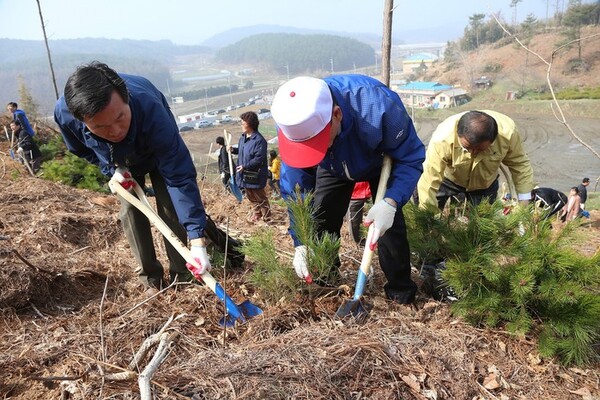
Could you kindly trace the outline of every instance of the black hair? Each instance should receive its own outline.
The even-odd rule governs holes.
[[[277,157],[277,152],[275,150],[271,150],[270,149],[269,154],[272,160],[273,159]]]
[[[82,121],[87,117],[92,117],[105,108],[110,101],[114,91],[116,91],[124,102],[128,104],[129,98],[129,92],[123,79],[112,69],[105,64],[95,61],[87,65],[79,66],[73,74],[68,79],[64,91],[64,95],[65,101],[70,111],[76,119]]]
[[[478,111],[470,111],[466,113],[459,119],[457,129],[458,136],[464,138],[472,145],[478,145],[485,142],[494,142],[498,134],[498,128],[496,120],[491,116],[485,113]]]
[[[570,189],[573,190],[575,191],[575,193],[579,194],[579,188],[576,186],[574,186]]]
[[[15,119],[16,120],[9,121],[15,125],[20,127],[21,125],[20,121]]]
[[[18,104],[15,102],[10,102],[6,105],[9,106],[13,107],[18,108]]]
[[[240,117],[240,119],[246,122],[253,131],[257,131],[258,130],[259,122],[258,117],[256,113],[252,111],[247,111],[249,112],[244,112]]]
[[[224,138],[222,136],[218,136],[216,139],[216,143],[220,145],[224,146],[225,144]]]

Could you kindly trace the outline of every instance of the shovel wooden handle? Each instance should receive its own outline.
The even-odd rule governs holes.
[[[187,262],[200,269],[198,262],[192,257],[191,252],[181,241],[161,218],[158,216],[150,205],[143,191],[138,184],[134,185],[134,189],[139,199],[121,186],[121,184],[111,179],[109,182],[109,186],[114,193],[116,193],[143,213],[148,219],[161,233],[169,242],[181,255]],[[217,281],[208,271],[201,275],[202,279],[212,291],[216,293]]]
[[[226,145],[226,147],[228,155],[229,168],[230,172],[230,176],[234,176],[233,165],[232,157],[230,149],[231,141],[231,135],[225,128],[224,131],[224,137]]]
[[[371,263],[374,251],[371,250],[369,244],[372,238],[374,231],[374,227],[372,223],[369,227],[366,241],[360,267],[358,272],[357,281],[353,298],[355,300],[359,299],[362,295],[369,275],[371,271]],[[383,163],[374,204],[380,201],[384,198],[388,180],[391,173],[392,161],[390,155],[384,155]]]

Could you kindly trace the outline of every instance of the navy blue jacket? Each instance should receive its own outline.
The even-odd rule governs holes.
[[[398,95],[378,80],[362,75],[338,75],[324,78],[332,93],[335,103],[342,109],[341,131],[318,166],[328,170],[340,179],[351,181],[368,181],[376,178],[380,175],[384,154],[388,154],[392,159],[392,170],[384,196],[396,200],[399,210],[409,200],[423,171],[423,162],[425,158],[425,148],[418,136],[412,121]],[[296,184],[303,190],[313,190],[316,186],[316,176],[312,169],[300,169],[289,167],[282,162],[280,186],[284,198],[292,197]],[[296,246],[298,243],[294,232],[289,230]]]
[[[187,231],[189,239],[203,237],[206,224],[206,217],[196,180],[196,170],[188,150],[179,133],[175,119],[163,94],[149,81],[143,77],[120,74],[126,83],[130,95],[129,104],[131,111],[131,122],[128,133],[124,140],[118,143],[109,142],[93,134],[82,122],[75,119],[69,111],[63,97],[56,102],[54,118],[60,129],[68,149],[76,155],[100,166],[103,173],[111,177],[117,166],[128,167],[134,176],[144,175],[157,168],[164,179],[180,222]]]
[[[35,133],[24,111],[19,109],[16,109],[13,114],[13,120],[18,121],[25,132],[27,132],[32,138],[35,134]]]
[[[233,153],[238,155],[238,166],[243,166],[244,171],[259,171],[259,177],[257,185],[243,182],[242,177],[244,172],[236,174],[236,181],[239,187],[254,189],[264,188],[267,182],[268,174],[267,143],[263,136],[256,130],[248,139],[244,133],[240,138],[237,149],[233,147]]]

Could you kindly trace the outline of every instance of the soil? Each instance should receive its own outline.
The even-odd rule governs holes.
[[[374,307],[365,325],[348,324],[332,319],[338,306],[350,296],[361,254],[344,230],[342,241],[343,278],[348,292],[313,299],[300,292],[294,301],[270,304],[246,282],[253,261],[246,260],[243,270],[228,272],[221,281],[228,294],[239,302],[246,298],[261,307],[265,313],[236,328],[223,329],[217,324],[224,310],[216,297],[204,286],[189,284],[170,288],[148,301],[136,278],[135,265],[117,217],[116,198],[26,176],[22,167],[8,157],[6,142],[0,142],[2,166],[0,201],[0,264],[2,268],[0,302],[3,323],[0,328],[0,396],[15,399],[68,398],[139,398],[138,374],[148,365],[156,347],[132,362],[147,341],[159,342],[162,327],[173,317],[162,340],[169,341],[167,356],[152,378],[154,399],[202,398],[411,399],[591,399],[600,396],[598,365],[568,369],[537,354],[535,337],[515,338],[504,331],[476,328],[452,316],[450,305],[440,303],[419,292],[415,306],[400,306],[385,300],[382,290],[383,278],[379,267],[365,294]],[[273,230],[280,258],[291,264],[292,245],[287,235],[287,215],[281,201],[273,201],[274,223],[249,224],[250,208],[246,201],[239,205],[225,194],[214,170],[214,162],[203,155],[223,127],[185,133],[185,140],[197,157],[204,203],[211,217],[233,236],[242,240],[262,229]],[[571,184],[582,174],[572,168],[586,168],[586,161],[562,155],[572,141],[566,138],[555,145],[552,124],[542,118],[526,118],[520,122],[537,133],[526,138],[537,176],[545,176],[550,187],[558,177]],[[581,249],[589,256],[600,250],[600,211],[592,209],[590,222],[581,228],[589,239]],[[577,120],[582,135],[591,140],[598,121]],[[159,233],[154,232],[160,260],[167,264]],[[223,277],[223,271],[217,267],[215,276]],[[548,156],[544,155],[549,148],[558,148]]]
[[[364,296],[374,305],[368,320],[362,325],[337,321],[333,317],[340,304],[351,295],[362,253],[342,230],[342,277],[348,291],[316,298],[301,292],[291,301],[269,302],[247,282],[254,263],[247,258],[242,270],[226,271],[215,265],[214,273],[229,295],[239,303],[246,298],[263,309],[263,314],[231,329],[218,326],[224,310],[216,296],[203,285],[179,284],[148,300],[138,282],[135,263],[117,217],[118,204],[114,197],[26,176],[24,168],[10,158],[6,141],[0,141],[0,398],[13,399],[140,399],[138,378],[150,373],[147,369],[161,342],[166,351],[164,360],[151,377],[153,399],[235,399],[552,399],[587,400],[600,398],[600,365],[569,369],[539,355],[535,336],[515,337],[500,329],[480,329],[452,316],[451,307],[419,292],[414,306],[401,306],[384,299],[382,271],[377,267]],[[582,117],[571,108],[568,122],[581,141],[573,137],[564,124],[557,123],[547,102],[543,112],[500,100],[492,108],[514,117],[522,133],[538,184],[566,191],[586,176],[595,179],[600,171],[600,160],[583,144],[600,149],[599,119]],[[239,205],[224,192],[218,176],[214,157],[207,157],[212,142],[227,127],[239,139],[239,125],[231,124],[182,133],[195,159],[205,208],[218,225],[242,241],[264,229],[272,230],[280,260],[291,265],[293,246],[287,234],[287,213],[281,201],[272,201],[273,222],[247,223],[251,210],[246,200]],[[591,219],[578,229],[586,238],[577,249],[590,257],[600,251],[600,210],[591,210]],[[420,137],[426,143],[442,116],[415,118]],[[159,232],[153,232],[159,259],[168,265]],[[265,119],[260,126],[273,133],[273,122]],[[598,104],[592,104],[592,115],[599,116]],[[421,285],[416,269],[413,278]]]

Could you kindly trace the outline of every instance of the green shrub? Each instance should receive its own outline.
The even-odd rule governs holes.
[[[539,213],[523,206],[505,216],[500,201],[492,205],[482,204],[476,208],[453,208],[448,216],[439,216],[412,205],[405,207],[411,249],[415,254],[415,262],[423,263],[436,258],[446,259],[446,270],[441,274],[459,296],[459,301],[453,304],[453,312],[474,324],[492,327],[503,327],[515,335],[537,334],[540,354],[546,357],[556,356],[563,364],[588,364],[596,358],[594,345],[600,338],[600,252],[592,257],[585,257],[573,249],[579,222],[570,223],[558,233],[552,231],[550,222],[541,220]]]
[[[43,172],[42,177],[49,180],[60,182],[67,185],[83,189],[87,189],[105,193],[109,192],[107,186],[108,178],[101,173],[98,167],[70,153],[66,153],[62,159],[56,159],[43,163],[41,168]]]

